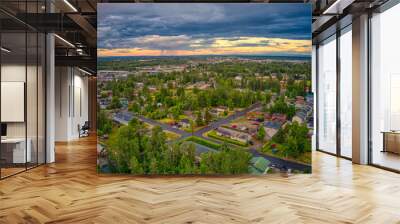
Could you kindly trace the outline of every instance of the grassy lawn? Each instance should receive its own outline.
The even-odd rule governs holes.
[[[196,126],[193,130],[193,132],[195,132],[207,126]],[[183,130],[190,133],[192,132],[191,128],[180,128]]]
[[[179,115],[179,120],[186,119],[188,119],[188,116],[184,114],[180,114],[182,115]]]
[[[164,132],[166,135],[167,141],[169,141],[177,139],[181,137],[180,135],[173,132],[167,131],[164,130]]]
[[[169,141],[177,139],[181,137],[180,135],[173,132],[168,131],[164,130],[163,130],[166,135],[167,142],[168,141]],[[151,130],[152,130],[154,126],[150,124],[144,122],[144,126],[146,129],[149,135],[150,133],[151,135]]]
[[[148,123],[144,122],[143,121],[144,126],[146,129],[150,129],[150,131],[153,127],[154,126]]]
[[[304,153],[298,157],[296,158],[290,157],[285,155],[283,151],[284,150],[279,149],[279,145],[276,147],[278,148],[276,152],[275,153],[273,152],[271,146],[270,148],[268,143],[267,142],[260,150],[261,152],[268,155],[283,159],[288,160],[289,160],[306,164],[311,164],[311,161],[312,157],[311,152],[308,152]]]
[[[158,121],[165,124],[170,124],[170,123],[174,122],[174,119],[170,118],[165,118],[158,120]]]
[[[210,148],[218,150],[219,149],[221,145],[204,139],[194,136],[191,136],[187,138],[186,137],[185,141],[189,141],[194,142],[198,144],[203,145]]]
[[[243,147],[247,147],[248,145],[249,144],[245,143],[235,140],[221,136],[218,136],[215,130],[213,130],[209,132],[206,135],[209,137],[222,141],[233,144],[239,146]]]

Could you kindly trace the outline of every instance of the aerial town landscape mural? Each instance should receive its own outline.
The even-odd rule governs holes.
[[[280,172],[291,173],[311,173],[311,137],[313,133],[313,94],[311,90],[311,10],[307,4],[145,4],[103,4],[98,7],[98,137],[98,171],[102,173],[128,173],[137,175],[232,174],[264,174]]]

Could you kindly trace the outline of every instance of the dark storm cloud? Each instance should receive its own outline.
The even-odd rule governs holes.
[[[159,49],[192,49],[200,45],[208,45],[212,44],[211,38],[234,38],[246,36],[293,39],[310,39],[311,25],[311,10],[310,5],[306,4],[191,4],[133,4],[115,3],[109,4],[103,3],[98,5],[98,48],[122,48],[145,47]],[[159,43],[148,41],[153,36],[169,37],[172,39],[166,39],[168,43]],[[255,45],[251,43],[246,45]]]

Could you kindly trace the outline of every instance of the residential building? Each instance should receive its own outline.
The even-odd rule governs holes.
[[[287,116],[286,114],[274,113],[273,115],[272,113],[272,117],[271,120],[273,121],[277,121],[283,123],[285,123],[287,120]]]
[[[217,135],[229,138],[243,143],[247,143],[251,141],[251,135],[248,134],[244,132],[234,130],[229,128],[220,127],[216,129],[216,131]]]
[[[190,128],[191,126],[189,119],[183,119],[179,121],[178,124],[179,125],[184,128]]]

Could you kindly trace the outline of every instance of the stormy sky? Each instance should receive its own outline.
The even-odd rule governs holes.
[[[213,4],[207,3],[199,4],[185,3],[179,4],[145,3],[141,4],[123,3],[99,3],[98,8],[98,56],[152,56],[167,55],[250,54],[260,55],[265,54],[275,54],[279,55],[292,54],[310,54],[311,48],[311,6],[307,4],[263,4],[249,3]]]

